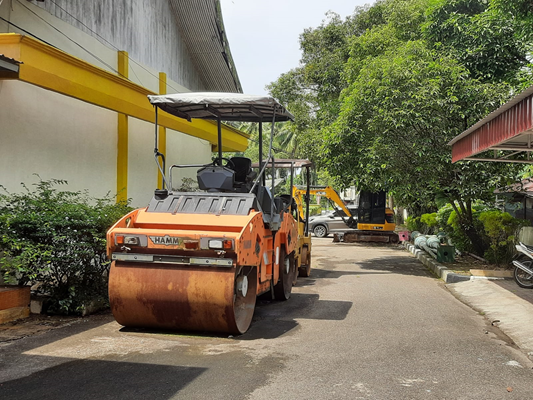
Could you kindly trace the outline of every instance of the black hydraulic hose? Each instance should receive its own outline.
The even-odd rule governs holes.
[[[158,108],[159,107],[155,106],[155,138],[154,155],[155,159],[158,169],[162,176],[162,189],[169,188],[166,180],[165,171],[165,156],[159,152],[158,147]],[[162,161],[162,166],[159,160],[160,157]]]
[[[308,166],[306,169],[306,179],[307,183],[306,194],[306,212],[305,219],[306,217],[305,224],[305,236],[308,236],[309,232],[309,228],[310,200],[310,169]]]
[[[221,120],[220,115],[217,115],[217,123],[218,143],[218,151],[219,165],[222,166],[222,137]]]

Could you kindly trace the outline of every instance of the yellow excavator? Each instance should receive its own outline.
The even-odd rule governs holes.
[[[347,227],[346,231],[340,235],[336,234],[333,241],[356,242],[383,242],[398,243],[398,236],[395,232],[394,214],[392,210],[386,206],[386,193],[382,191],[375,193],[367,191],[361,191],[359,197],[359,205],[356,209],[347,207],[335,189],[330,186],[310,186],[309,195],[317,195],[326,197],[335,209],[335,205],[345,212],[346,217],[340,215]],[[293,195],[296,198],[301,197],[299,191],[304,190],[297,186]]]

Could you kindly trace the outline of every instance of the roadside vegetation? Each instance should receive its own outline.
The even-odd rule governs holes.
[[[24,191],[20,193],[9,193],[2,186],[0,196],[0,270],[4,283],[33,286],[33,293],[47,298],[45,306],[49,313],[80,314],[92,303],[107,303],[107,281],[110,262],[107,260],[105,235],[108,228],[131,209],[127,204],[116,204],[114,198],[93,199],[82,192],[59,190],[68,186],[66,181],[52,179],[45,181],[41,180],[30,187],[23,185]]]
[[[485,250],[483,254],[479,255],[490,263],[499,266],[508,266],[515,252],[514,246],[518,233],[522,227],[531,225],[529,221],[515,218],[508,213],[494,208],[482,202],[473,205],[473,223],[482,241],[482,245]],[[448,203],[436,212],[423,214],[419,217],[413,216],[407,218],[406,226],[409,231],[417,231],[427,235],[437,235],[444,232],[454,245],[460,252],[473,253],[474,247],[470,239],[461,228],[457,214]]]
[[[516,164],[469,162],[452,163],[449,141],[525,88],[533,84],[533,7],[530,0],[378,0],[374,4],[358,8],[346,20],[331,12],[320,27],[306,29],[300,36],[302,55],[300,66],[283,74],[268,87],[271,94],[287,106],[297,119],[294,123],[284,123],[275,136],[273,147],[275,158],[308,158],[318,167],[313,182],[341,189],[353,185],[361,190],[386,191],[393,196],[395,204],[409,210],[408,229],[431,233],[444,231],[461,251],[471,252],[497,264],[508,262],[517,230],[526,223],[496,209],[494,191],[532,175],[532,170]],[[107,276],[110,266],[105,254],[105,234],[111,225],[130,210],[129,204],[116,204],[114,198],[94,199],[81,192],[62,190],[68,183],[60,180],[41,181],[19,193],[0,192],[0,272],[5,283],[33,286],[34,292],[48,298],[48,311],[60,313],[82,313],[91,302],[107,300]],[[250,133],[253,140],[244,155],[257,161],[258,133],[254,124],[237,126]],[[266,123],[263,148],[268,149],[269,127]],[[183,181],[183,190],[195,190],[194,182]],[[312,208],[313,213],[321,213],[320,206]],[[294,183],[303,184],[301,175]]]
[[[291,155],[309,158],[318,165],[323,176],[338,189],[353,185],[364,190],[385,190],[394,197],[395,204],[407,208],[413,218],[436,212],[446,203],[451,220],[441,227],[449,231],[458,246],[496,261],[504,257],[496,250],[513,237],[516,223],[494,210],[494,190],[520,181],[526,172],[524,167],[516,164],[465,161],[452,164],[449,141],[532,83],[533,9],[530,1],[476,0],[380,0],[369,6],[357,8],[353,15],[344,20],[331,12],[320,27],[305,30],[300,37],[302,56],[300,66],[282,75],[268,87],[271,94],[287,105],[298,121],[283,129],[293,135],[297,144]],[[508,236],[502,241],[497,231],[501,228]],[[479,215],[482,209],[491,214]]]

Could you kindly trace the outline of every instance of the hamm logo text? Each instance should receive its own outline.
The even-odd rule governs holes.
[[[150,236],[151,241],[155,244],[158,245],[180,245],[181,240],[177,237],[171,237],[168,235],[164,236]]]

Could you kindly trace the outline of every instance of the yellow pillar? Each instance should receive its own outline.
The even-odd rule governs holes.
[[[118,113],[118,129],[117,136],[118,140],[117,153],[117,202],[127,201],[128,197],[128,193],[127,189],[128,183],[128,117],[126,114]],[[128,78],[128,72],[129,64],[128,53],[125,51],[118,51],[118,71],[119,75],[125,78]]]
[[[163,154],[166,159],[166,128],[162,126],[159,126],[158,145],[159,152]],[[166,73],[160,71],[159,76],[159,94],[164,95],[162,94],[167,94],[166,87],[167,89],[167,78]],[[163,177],[158,169],[157,178],[157,182],[158,188],[163,188]],[[168,190],[173,189],[171,188],[167,188]],[[167,165],[167,169],[166,174],[168,170],[168,166]]]

